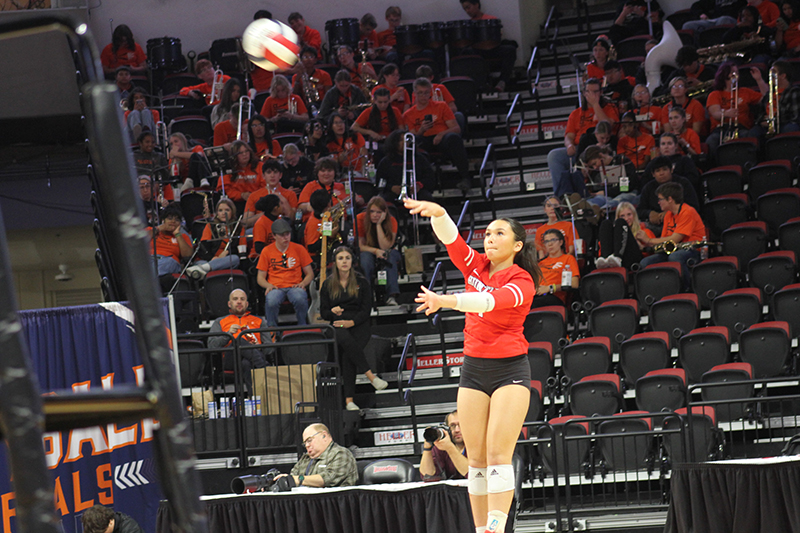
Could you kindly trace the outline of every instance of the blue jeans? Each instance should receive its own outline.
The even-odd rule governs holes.
[[[391,249],[386,258],[389,264],[387,271],[387,295],[396,295],[400,293],[398,279],[398,268],[402,255],[395,249]],[[368,282],[372,285],[376,262],[376,257],[373,253],[361,251],[360,256],[360,262],[366,278]]]
[[[657,253],[641,259],[640,266],[643,268],[649,265],[670,261],[671,262],[680,262],[681,266],[684,289],[691,290],[691,281],[690,272],[687,263],[690,259],[694,259],[698,263],[701,258],[700,251],[693,249],[689,250],[678,250],[669,255],[665,253]]]
[[[266,293],[265,316],[268,326],[275,327],[278,325],[278,314],[281,303],[287,298],[294,308],[299,326],[307,324],[308,305],[307,294],[305,290],[299,288],[289,287],[287,288],[276,288]]]
[[[553,185],[554,196],[559,197],[568,191],[565,190],[566,183],[563,183],[565,177],[569,171],[574,161],[574,157],[568,156],[566,147],[551,150],[548,154],[547,158],[548,166]]]
[[[605,196],[597,196],[587,199],[587,202],[598,206],[602,208],[607,206],[609,210],[614,210],[620,202],[626,201],[632,203],[635,207],[638,203],[639,197],[636,192],[630,192],[626,193],[622,193],[615,197],[609,199]]]
[[[722,16],[714,19],[698,20],[688,21],[684,23],[682,29],[685,30],[690,30],[694,31],[696,35],[709,28],[720,25],[734,25],[738,22],[735,18],[728,16]]]
[[[157,269],[157,275],[160,276],[167,274],[178,274],[182,271],[182,267],[180,263],[170,256],[159,256],[158,260]]]
[[[199,265],[210,264],[210,271],[233,269],[239,267],[240,261],[238,255],[229,255],[221,258],[215,258],[210,261],[199,260],[195,261],[195,265],[201,266]]]

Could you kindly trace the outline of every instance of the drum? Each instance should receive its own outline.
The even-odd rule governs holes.
[[[470,20],[456,20],[447,22],[446,28],[447,36],[447,40],[450,45],[458,49],[467,47],[474,43],[476,38],[476,25],[474,21]]]
[[[226,73],[241,71],[239,43],[239,38],[227,38],[213,41],[209,53],[210,60],[216,69],[220,69]]]
[[[414,54],[419,52],[424,48],[419,25],[405,25],[403,26],[399,26],[394,29],[394,34],[396,38],[396,49],[402,54]]]
[[[493,49],[500,45],[502,38],[502,23],[500,19],[485,19],[476,21],[476,35],[474,49],[486,50]]]
[[[186,67],[186,62],[181,50],[181,42],[179,38],[166,37],[161,38],[149,39],[147,42],[147,53],[148,59],[151,69],[157,70],[180,71]]]
[[[331,19],[325,23],[325,28],[328,38],[328,43],[332,50],[341,45],[347,45],[355,49],[360,41],[359,21],[355,18]]]
[[[445,42],[444,34],[445,24],[442,22],[429,22],[420,25],[420,31],[423,43],[425,43],[426,47],[432,49],[440,48]]]

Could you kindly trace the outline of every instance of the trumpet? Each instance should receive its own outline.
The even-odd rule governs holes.
[[[241,140],[243,133],[243,128],[245,109],[246,105],[247,120],[245,121],[249,122],[252,112],[252,106],[251,100],[248,96],[242,95],[239,100],[239,106],[237,134],[237,140]]]
[[[771,137],[780,132],[780,113],[779,102],[780,98],[778,84],[778,71],[774,66],[769,69],[769,96],[767,116],[767,136]]]
[[[721,243],[711,242],[705,240],[701,241],[690,241],[677,243],[673,241],[669,240],[658,244],[653,247],[653,253],[664,253],[668,255],[680,250],[688,250],[708,246],[715,246]]]
[[[224,75],[222,69],[218,69],[214,71],[214,75],[210,97],[209,105],[217,102],[221,99],[221,95],[224,83]]]
[[[738,70],[733,70],[731,74],[731,87],[732,103],[730,109],[734,109],[736,112],[735,117],[729,119],[728,128],[729,131],[725,132],[725,119],[724,110],[722,111],[720,119],[720,127],[722,132],[721,143],[728,142],[735,139],[738,139],[739,134],[738,130],[739,126],[738,102],[739,98],[739,88],[738,84],[739,78]]]

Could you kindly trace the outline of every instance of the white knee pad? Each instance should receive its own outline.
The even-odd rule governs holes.
[[[487,467],[487,487],[488,493],[501,493],[513,490],[515,489],[515,479],[513,467],[510,463],[505,465],[491,465]]]
[[[493,510],[488,513],[487,525],[485,531],[487,533],[504,533],[508,516],[508,515],[498,510]]]
[[[468,473],[468,493],[477,496],[482,496],[487,494],[487,468],[476,468],[470,466]]]

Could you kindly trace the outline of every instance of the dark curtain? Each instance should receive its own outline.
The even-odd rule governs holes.
[[[683,464],[675,466],[671,479],[672,499],[668,513],[665,533],[777,533],[800,532],[800,461],[786,463],[761,465],[747,464]]]
[[[461,533],[474,530],[466,487],[457,487],[441,484],[434,484],[396,492],[381,490],[355,489],[333,492],[251,495],[205,501],[210,530],[219,533],[373,533],[384,531],[396,531],[406,533]],[[163,501],[157,515],[157,532],[171,533],[169,507]]]

